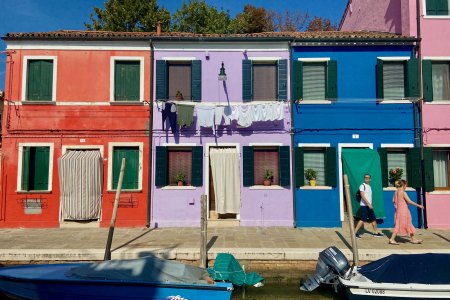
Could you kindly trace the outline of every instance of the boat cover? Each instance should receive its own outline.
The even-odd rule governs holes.
[[[394,254],[370,263],[364,266],[360,267],[359,272],[364,276],[374,282],[381,283],[390,283],[407,284],[411,283],[422,284],[450,284],[450,254],[435,254],[430,253],[426,254]]]
[[[226,253],[219,253],[216,258],[213,268],[208,268],[208,272],[212,279],[219,281],[228,281],[232,283],[237,286],[248,285],[254,285],[265,279],[255,272],[250,273],[246,273],[238,262],[233,255]]]
[[[205,269],[189,265],[174,261],[162,259],[152,256],[148,256],[142,258],[130,260],[114,260],[97,263],[88,264],[78,267],[72,268],[66,275],[70,277],[74,276],[81,279],[92,280],[136,281],[145,282],[161,282],[182,283],[191,284],[195,283],[200,284],[206,284],[208,275]]]

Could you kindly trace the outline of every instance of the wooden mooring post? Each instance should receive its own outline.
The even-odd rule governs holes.
[[[353,258],[353,265],[358,267],[359,263],[359,259],[357,242],[355,234],[355,230],[353,216],[351,200],[350,195],[350,188],[347,174],[344,174],[344,185],[345,195],[347,206],[348,221],[349,223],[350,233],[352,246]]]
[[[201,195],[201,235],[200,256],[200,267],[205,268],[207,267],[207,195]]]

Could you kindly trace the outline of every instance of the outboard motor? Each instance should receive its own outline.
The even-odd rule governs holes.
[[[308,278],[308,280],[301,285],[300,289],[304,291],[312,291],[316,289],[322,283],[332,284],[336,284],[339,276],[343,277],[347,276],[350,270],[349,262],[342,252],[336,247],[332,246],[320,252],[318,260],[316,267],[316,274],[313,276]]]

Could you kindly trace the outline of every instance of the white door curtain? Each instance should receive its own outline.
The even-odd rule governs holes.
[[[240,167],[239,154],[237,148],[210,148],[210,158],[211,168],[215,193],[216,205],[216,209],[219,214],[225,214],[229,213],[238,214],[240,213]]]
[[[63,156],[58,159],[59,176],[60,184],[60,193],[62,220],[91,220],[100,218],[102,193],[103,169],[103,162],[100,151],[96,150],[75,150],[66,152]]]

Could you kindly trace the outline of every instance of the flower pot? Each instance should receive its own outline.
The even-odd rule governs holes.
[[[177,184],[179,186],[183,186],[184,184],[184,182],[182,181],[178,181]]]
[[[310,187],[311,186],[316,186],[316,180],[314,179],[313,179],[309,180]]]
[[[176,96],[176,100],[183,100],[183,96]]]
[[[270,186],[271,184],[271,180],[269,179],[265,179],[263,182],[264,186]]]

